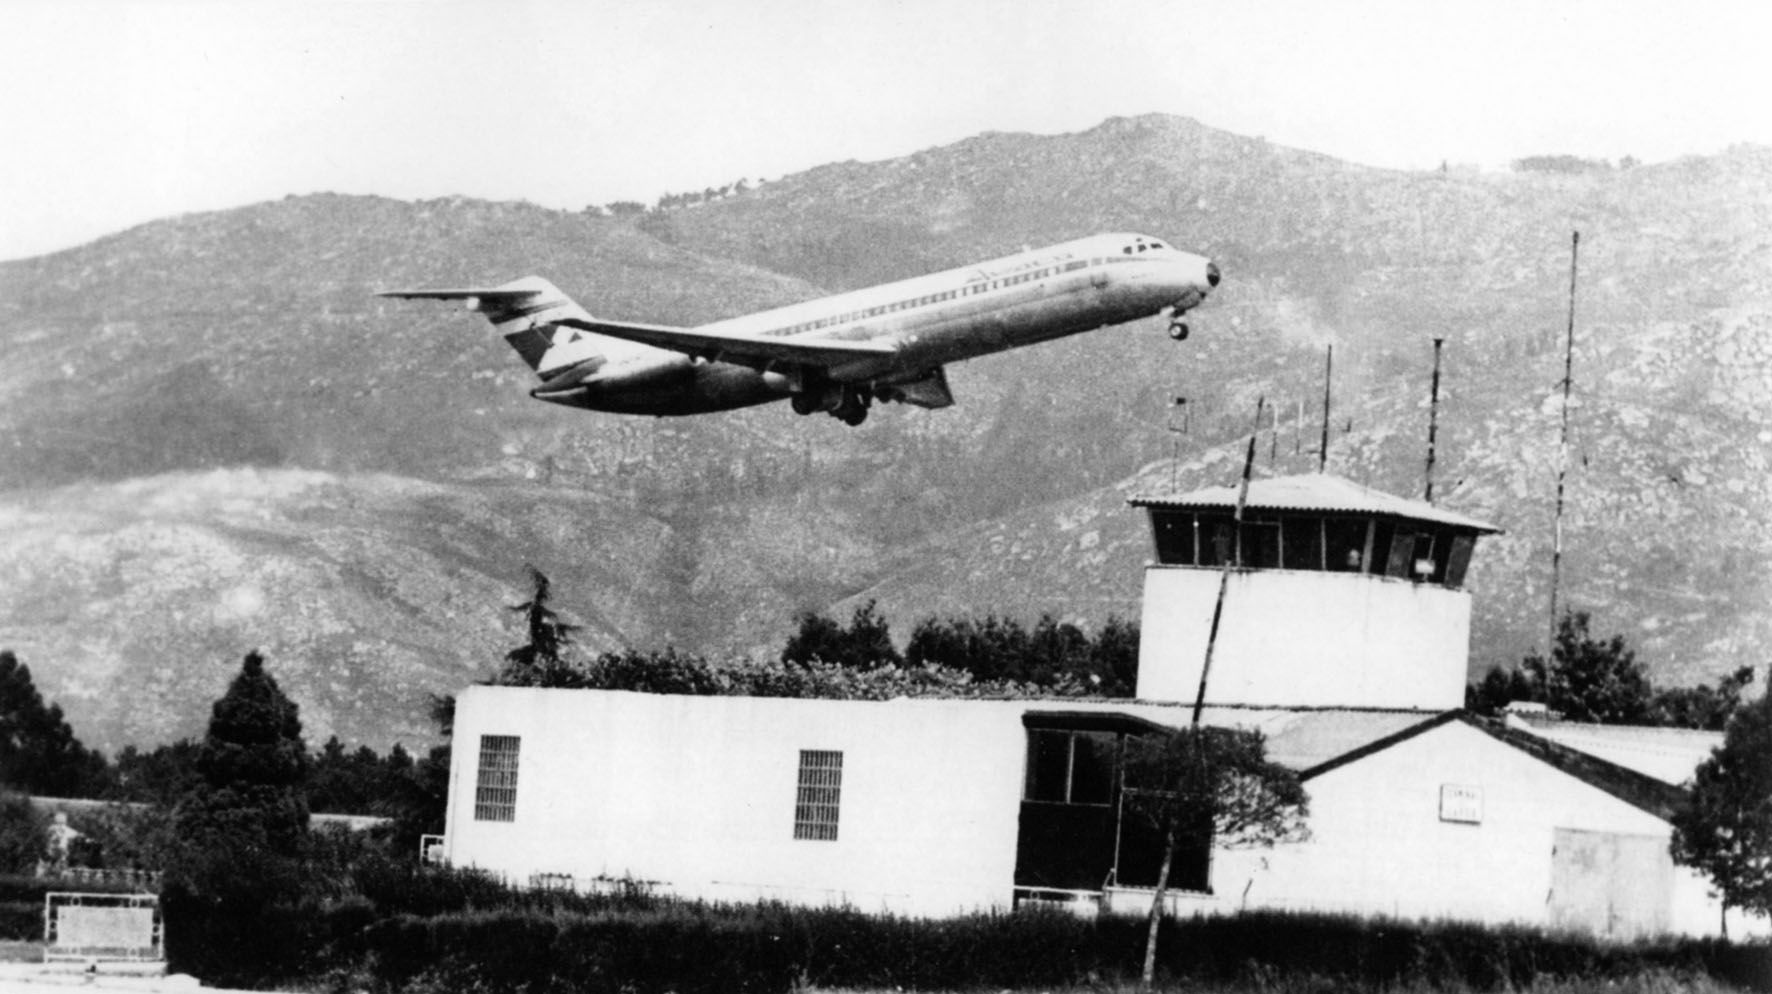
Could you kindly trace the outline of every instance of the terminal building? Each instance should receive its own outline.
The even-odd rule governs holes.
[[[1269,758],[1298,772],[1310,796],[1309,839],[1268,849],[1183,852],[1171,877],[1172,910],[1187,915],[1274,908],[1564,927],[1610,937],[1718,933],[1723,910],[1703,878],[1669,859],[1669,821],[1702,743],[1680,737],[1681,758],[1638,763],[1637,731],[1491,721],[1462,711],[1471,615],[1463,578],[1481,537],[1499,529],[1476,519],[1319,473],[1253,481],[1238,524],[1233,487],[1132,500],[1151,520],[1155,559],[1146,567],[1137,699],[859,701],[657,695],[627,692],[472,686],[458,697],[444,856],[534,886],[629,887],[716,901],[776,900],[934,917],[1048,902],[1091,913],[1148,911],[1158,863],[1157,839],[1122,811],[1119,757],[1127,739],[1186,727],[1202,692],[1204,723],[1261,730]],[[1730,936],[1766,932],[1766,921],[1730,915]]]

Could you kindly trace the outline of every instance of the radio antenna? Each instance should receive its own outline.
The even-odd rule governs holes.
[[[1572,231],[1569,301],[1566,335],[1565,372],[1562,382],[1562,404],[1554,521],[1553,528],[1553,553],[1550,598],[1550,645],[1554,647],[1557,633],[1563,536],[1563,518],[1565,498],[1565,483],[1568,466],[1568,444],[1572,382],[1573,341],[1579,240],[1579,231]]]
[[[1319,473],[1326,472],[1327,457],[1329,444],[1333,355],[1333,344],[1327,346],[1325,373],[1323,407],[1323,425],[1319,458]]]
[[[1430,415],[1425,473],[1425,502],[1431,504],[1433,500],[1433,477],[1436,453],[1437,415],[1440,382],[1441,352],[1444,339],[1440,337],[1433,338],[1434,356],[1430,395]]]
[[[1170,406],[1170,415],[1168,429],[1171,434],[1172,444],[1171,491],[1179,490],[1179,480],[1181,436],[1188,433],[1188,420],[1187,397],[1177,395]],[[1177,427],[1177,411],[1180,415],[1180,425]]]

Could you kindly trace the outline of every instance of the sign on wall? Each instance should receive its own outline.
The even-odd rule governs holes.
[[[1478,824],[1482,822],[1483,795],[1481,787],[1475,785],[1441,784],[1439,816],[1441,821],[1457,823]]]

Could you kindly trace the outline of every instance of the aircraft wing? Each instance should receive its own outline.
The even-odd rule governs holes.
[[[829,367],[859,360],[888,358],[898,352],[896,346],[883,343],[797,338],[772,338],[709,333],[691,329],[592,319],[564,318],[558,324],[706,359],[766,369],[781,363]]]

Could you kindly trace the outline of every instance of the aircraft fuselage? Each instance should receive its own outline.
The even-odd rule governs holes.
[[[1181,252],[1156,239],[1136,234],[1103,234],[935,273],[685,328],[595,319],[546,281],[533,277],[491,289],[387,291],[384,296],[461,300],[487,315],[542,379],[531,395],[551,403],[623,414],[684,415],[727,410],[790,398],[797,413],[824,410],[852,424],[860,423],[874,399],[937,407],[952,404],[943,369],[946,364],[1169,312],[1177,338],[1186,333],[1179,316],[1201,302],[1219,281],[1218,268],[1202,256]]]

